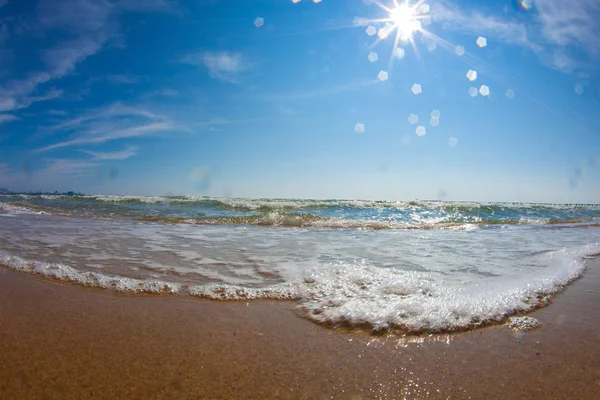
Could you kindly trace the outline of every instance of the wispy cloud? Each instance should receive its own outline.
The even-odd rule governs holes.
[[[20,119],[16,116],[9,114],[0,114],[0,124],[6,122],[17,120],[19,120]]]
[[[600,16],[600,2],[596,0],[573,0],[569,1],[555,0],[539,0],[534,3],[537,10],[537,15],[542,24],[542,32],[548,41],[560,46],[576,46],[595,54],[600,53],[600,44],[597,39],[600,35],[600,24],[598,23]]]
[[[123,160],[137,155],[138,150],[139,148],[135,146],[132,146],[119,151],[111,152],[98,152],[86,150],[79,150],[82,152],[92,156],[93,161],[118,160]]]
[[[153,97],[173,97],[179,95],[179,93],[177,90],[169,89],[162,89],[164,90],[159,90],[146,93],[140,97],[144,99],[145,99]]]
[[[445,23],[446,27],[457,31],[490,36],[502,43],[524,47],[536,53],[542,62],[564,72],[570,72],[587,63],[576,62],[583,54],[593,59],[592,64],[596,64],[600,55],[600,43],[597,39],[600,35],[600,2],[596,0],[536,0],[534,4],[534,10],[528,14],[533,23],[525,24],[519,21],[504,20],[476,11],[466,11],[446,2],[436,3],[431,7],[437,21]]]
[[[167,132],[185,132],[189,129],[175,123],[165,116],[157,114],[142,108],[125,106],[119,103],[106,107],[43,129],[51,133],[58,133],[69,134],[65,140],[37,149],[36,152],[46,152],[54,149],[91,144],[98,144],[121,139],[158,135]]]
[[[36,73],[23,80],[12,80],[5,83],[3,87],[0,85],[0,111],[14,111],[25,108],[36,102],[51,100],[59,97],[63,93],[61,90],[53,89],[41,94],[33,94],[37,86],[50,80],[53,77],[47,73]]]
[[[269,93],[258,96],[262,99],[268,101],[288,101],[310,99],[358,91],[372,85],[379,83],[379,80],[363,80],[326,88],[321,88],[317,89],[279,93]]]
[[[3,5],[7,4],[8,0],[0,0],[0,7],[5,6]]]
[[[123,129],[99,132],[94,132],[91,134],[85,134],[65,141],[50,145],[37,149],[37,152],[44,152],[55,149],[78,145],[106,143],[113,140],[149,136],[156,135],[163,132],[183,131],[182,128],[170,122],[157,122],[144,125],[141,125]]]
[[[106,0],[64,0],[60,1],[50,0],[41,0],[37,2],[36,11],[36,19],[35,23],[45,30],[59,30],[77,34],[84,34],[92,32],[104,31],[111,15],[115,10],[113,3]]]
[[[31,95],[22,97],[16,100],[8,98],[3,102],[0,98],[0,111],[15,111],[20,109],[29,107],[32,103],[47,101],[52,100],[58,98],[63,94],[63,90],[51,89],[45,93],[38,95]]]
[[[6,165],[0,165],[0,187],[12,190],[28,190],[35,188],[42,190],[53,191],[57,189],[71,190],[73,178],[89,176],[93,177],[93,170],[97,165],[88,161],[55,159],[49,160],[39,160],[43,167],[35,171],[29,170],[29,167],[16,169]]]
[[[89,111],[86,113],[75,118],[64,121],[58,124],[42,128],[44,131],[52,132],[71,131],[77,129],[82,129],[86,124],[95,122],[96,121],[104,121],[121,117],[130,119],[136,117],[144,118],[156,121],[166,120],[168,118],[150,111],[143,108],[128,106],[118,102],[101,108]]]
[[[90,182],[90,179],[96,182],[105,178],[115,179],[118,169],[111,167],[107,168],[99,159],[63,158],[46,158],[36,160],[35,164],[40,167],[33,170],[29,164],[25,167],[17,169],[6,164],[0,164],[0,187],[7,188],[14,190],[28,190],[32,188],[36,188],[42,190],[52,191],[56,189],[63,190],[73,190],[74,179],[86,179],[86,182]]]
[[[294,109],[293,108],[281,105],[278,108],[280,114],[284,116],[289,116],[297,114],[297,111]]]
[[[51,115],[60,116],[66,116],[69,114],[66,111],[62,110],[48,110],[47,113]]]
[[[152,11],[171,12],[175,12],[179,11],[177,4],[174,0],[120,0],[117,4],[117,8],[124,10],[144,11],[147,12]]]
[[[6,187],[15,190],[22,190],[28,187],[34,187],[45,188],[48,190],[54,190],[54,187],[49,187],[55,185],[64,186],[69,185],[70,179],[77,177],[88,176],[93,176],[94,170],[98,168],[100,164],[87,160],[77,159],[57,159],[41,159],[42,168],[33,171],[22,169],[17,170],[6,164],[0,164],[0,187]]]
[[[111,83],[116,84],[134,85],[140,83],[140,77],[134,75],[126,74],[110,74],[106,76],[106,80]]]
[[[8,184],[11,179],[12,171],[11,167],[8,164],[0,163],[0,186],[4,186]]]
[[[10,34],[8,29],[8,25],[5,23],[0,23],[0,45],[2,45],[8,41],[10,37]],[[0,6],[1,8],[1,4]]]
[[[99,1],[87,0],[67,0],[58,2],[49,0],[40,0],[35,10],[35,20],[31,23],[43,32],[49,30],[59,30],[65,32],[70,38],[42,51],[41,56],[42,60],[46,66],[46,70],[30,73],[26,78],[10,80],[0,87],[0,110],[11,111],[26,108],[35,102],[53,99],[51,95],[44,94],[40,95],[36,93],[39,86],[63,77],[74,71],[77,64],[101,50],[109,38],[116,33],[109,19],[113,9],[112,4],[104,0]]]
[[[224,51],[222,52],[209,52],[188,54],[181,59],[182,63],[198,66],[202,66],[208,69],[209,74],[212,78],[236,84],[241,74],[251,68],[251,64],[244,54],[237,52],[232,52]]]
[[[98,163],[91,162],[86,160],[68,159],[50,159],[46,161],[46,167],[34,174],[37,178],[62,176],[67,175],[81,175],[86,173],[93,168],[98,167]]]
[[[565,49],[558,48],[554,52],[550,61],[553,67],[563,72],[567,73],[573,71],[577,65],[574,59],[569,55]]]
[[[30,73],[24,78],[10,80],[0,85],[0,111],[12,111],[28,107],[35,102],[52,99],[48,94],[39,94],[39,87],[51,81],[62,78],[72,73],[78,65],[89,57],[99,52],[120,35],[118,17],[123,11],[155,11],[170,10],[172,2],[164,0],[121,0],[117,1],[101,0],[40,0],[34,10],[34,18],[26,23],[29,30],[36,31],[39,37],[46,31],[61,31],[66,38],[53,46],[41,51],[41,57],[47,69]],[[7,29],[2,25],[0,31]]]
[[[541,26],[541,32],[547,43],[555,47],[552,63],[558,69],[564,72],[570,72],[579,66],[575,59],[576,52],[582,52],[592,58],[592,64],[597,65],[600,54],[600,44],[598,40],[600,33],[600,3],[596,0],[575,0],[567,2],[556,0],[540,0],[535,3],[537,14],[537,19]]]
[[[194,122],[192,125],[200,129],[211,129],[223,126],[243,124],[248,124],[258,122],[264,122],[270,120],[270,118],[258,118],[238,119],[234,119],[218,117],[214,117],[203,121]]]
[[[525,25],[515,22],[503,20],[497,18],[477,11],[466,12],[453,4],[445,3],[435,3],[432,7],[432,11],[436,21],[444,23],[447,28],[457,31],[489,36],[493,37],[507,44],[521,46],[527,48],[536,52],[542,50],[542,46],[530,40]]]

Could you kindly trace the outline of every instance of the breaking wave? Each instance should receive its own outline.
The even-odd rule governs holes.
[[[513,314],[527,312],[549,303],[554,295],[584,272],[584,259],[600,255],[600,244],[586,246],[545,253],[547,266],[542,273],[512,277],[508,280],[494,280],[465,283],[448,280],[442,275],[429,272],[405,271],[379,267],[366,260],[354,260],[331,262],[306,273],[296,280],[263,288],[252,288],[223,284],[187,286],[158,280],[143,280],[117,276],[109,276],[96,272],[84,272],[62,264],[49,264],[0,253],[0,264],[13,270],[34,274],[71,283],[131,293],[182,294],[215,300],[244,300],[267,299],[297,300],[299,309],[306,318],[327,326],[367,330],[372,332],[413,333],[454,331],[469,329],[504,320]]]
[[[510,209],[517,210],[565,210],[592,209],[600,211],[600,204],[563,204],[503,202],[497,203],[458,201],[420,200],[408,201],[382,200],[317,200],[313,199],[225,198],[202,196],[141,196],[119,195],[89,195],[75,196],[53,195],[0,195],[0,196],[27,199],[41,198],[48,200],[92,201],[109,203],[171,204],[196,204],[215,205],[225,209],[232,209],[246,211],[264,211],[291,210],[311,208],[338,208],[342,207],[357,208],[389,208],[402,210],[407,209],[426,208],[448,212],[471,211],[493,212]]]

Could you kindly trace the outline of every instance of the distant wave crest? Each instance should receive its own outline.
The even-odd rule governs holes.
[[[355,208],[372,208],[414,209],[423,208],[435,210],[442,210],[447,212],[464,211],[477,211],[490,212],[509,209],[520,210],[562,210],[587,209],[600,210],[600,204],[560,204],[504,202],[497,203],[426,200],[403,201],[385,200],[316,200],[312,199],[226,198],[203,196],[144,196],[122,195],[94,195],[74,196],[52,195],[12,195],[25,199],[32,199],[38,197],[50,200],[93,201],[113,203],[129,203],[152,204],[168,203],[179,204],[210,204],[217,205],[225,209],[232,209],[248,211],[295,210],[310,208],[338,208],[342,207]],[[8,195],[0,195],[0,197],[12,197]]]

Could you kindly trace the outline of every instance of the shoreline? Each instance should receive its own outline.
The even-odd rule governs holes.
[[[521,334],[499,325],[458,333],[423,336],[376,336],[325,328],[297,315],[292,301],[214,301],[183,296],[131,295],[93,288],[79,287],[4,269],[0,273],[0,399],[81,399],[167,399],[341,398],[346,399],[397,398],[461,398],[600,399],[600,260],[588,260],[583,276],[571,284],[550,305],[527,314],[541,321],[541,328]]]
[[[165,296],[185,297],[189,299],[193,299],[213,301],[217,303],[226,302],[286,302],[293,303],[289,311],[293,313],[298,317],[327,329],[352,334],[362,334],[374,337],[414,337],[438,335],[451,335],[505,325],[509,322],[511,318],[528,316],[535,311],[552,305],[556,298],[584,276],[587,264],[596,262],[596,255],[584,261],[583,272],[552,293],[538,295],[538,301],[528,310],[513,311],[501,320],[497,319],[486,320],[477,324],[444,330],[432,331],[426,329],[418,330],[404,330],[400,328],[386,329],[376,329],[369,324],[356,325],[343,321],[339,323],[325,322],[319,322],[307,316],[308,310],[302,310],[301,297],[293,295],[277,297],[263,296],[255,296],[247,292],[248,288],[231,289],[219,288],[206,292],[198,292],[185,285],[165,282],[159,286],[153,285],[154,281],[125,277],[132,282],[123,287],[117,284],[113,277],[109,275],[104,276],[105,280],[91,283],[77,275],[57,276],[51,273],[46,274],[36,270],[29,270],[17,268],[8,264],[4,264],[0,255],[0,275],[3,270],[20,274],[30,275],[36,278],[62,285],[78,287],[92,291],[104,292],[108,291],[118,295],[131,296],[147,295],[160,297]],[[26,263],[30,262],[25,260],[19,260]],[[240,296],[239,291],[245,293]],[[600,266],[600,258],[597,261]]]

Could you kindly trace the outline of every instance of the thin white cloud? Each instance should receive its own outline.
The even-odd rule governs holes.
[[[51,132],[71,131],[77,129],[81,129],[81,127],[92,122],[113,119],[121,117],[130,118],[138,117],[156,121],[162,121],[167,119],[166,117],[142,108],[127,106],[119,102],[94,110],[90,111],[76,118],[67,120],[55,125],[42,128],[44,130]]]
[[[581,54],[587,54],[591,59],[592,65],[597,65],[600,54],[600,44],[598,40],[600,36],[600,2],[596,0],[574,0],[567,2],[556,0],[540,0],[535,3],[537,18],[541,26],[541,32],[546,42],[555,47],[552,63],[556,68],[564,72],[571,72],[580,66],[574,59],[581,58]]]
[[[182,58],[181,62],[197,66],[202,66],[208,69],[209,74],[212,78],[232,83],[236,83],[242,73],[250,69],[251,65],[246,56],[239,52],[234,52],[225,51],[221,52],[209,52],[189,54]]]
[[[8,41],[10,37],[10,34],[8,29],[8,25],[5,23],[1,24],[0,25],[0,45],[2,45]],[[1,8],[1,4],[0,6]]]
[[[27,190],[33,188],[50,191],[57,189],[72,190],[73,179],[80,178],[97,178],[102,169],[102,163],[87,159],[48,158],[37,161],[43,166],[37,170],[21,169],[17,170],[5,164],[0,164],[0,187],[8,188],[14,190]]]
[[[72,73],[78,65],[89,57],[99,52],[112,40],[117,40],[120,36],[117,18],[124,11],[171,11],[172,2],[164,0],[40,0],[34,10],[34,20],[22,22],[31,31],[42,37],[46,31],[61,31],[67,36],[65,40],[47,49],[41,51],[42,60],[46,66],[46,70],[29,73],[25,78],[11,80],[0,85],[0,111],[12,111],[28,107],[35,102],[51,99],[46,95],[38,95],[40,85],[62,78]],[[5,28],[4,24],[0,28],[0,35]]]
[[[378,83],[381,82],[378,80],[366,80],[362,81],[358,81],[336,86],[311,90],[277,93],[270,93],[261,95],[260,98],[267,101],[284,101],[303,100],[307,99],[318,98],[345,93],[355,92]]]
[[[0,111],[13,111],[28,107],[32,104],[36,102],[40,102],[52,100],[60,97],[64,91],[60,90],[53,89],[49,91],[40,95],[33,96],[25,96],[18,99],[17,100],[8,98],[4,99],[0,98]]]
[[[86,150],[79,150],[82,152],[92,156],[93,161],[118,160],[122,160],[127,159],[136,155],[137,155],[138,147],[132,146],[134,147],[129,147],[119,151],[111,152],[98,152]]]
[[[95,54],[101,50],[104,43],[108,40],[108,36],[104,34],[100,34],[88,37],[83,37],[63,43],[55,47],[49,49],[42,52],[42,58],[49,69],[50,78],[53,79],[61,78],[75,70],[75,66],[90,56]]]
[[[255,123],[256,122],[264,122],[269,120],[269,118],[260,118],[238,119],[233,119],[217,117],[214,117],[207,120],[192,123],[192,125],[198,128],[203,129],[208,128],[210,130],[222,126],[234,125]]]
[[[55,125],[43,128],[48,133],[59,133],[68,134],[66,138],[59,142],[45,146],[36,150],[38,152],[44,152],[60,148],[90,144],[98,144],[123,139],[138,137],[153,136],[168,132],[190,132],[187,128],[175,123],[165,116],[157,114],[142,108],[125,106],[119,102],[93,111],[76,118],[67,120]]]
[[[554,51],[551,62],[554,67],[559,70],[566,73],[571,72],[575,69],[577,65],[574,59],[570,57],[564,49],[559,48]]]
[[[542,24],[542,32],[548,41],[560,46],[575,46],[580,47],[591,53],[597,54],[600,53],[600,44],[597,39],[600,35],[600,1],[596,0],[572,0],[568,1],[560,0],[537,0],[535,3],[538,18]]]
[[[33,94],[37,86],[47,82],[53,78],[51,74],[45,73],[36,73],[23,80],[11,80],[5,83],[3,87],[0,85],[0,111],[13,111],[29,107],[32,103],[50,100],[60,97],[63,92],[61,90],[53,89],[41,94]]]
[[[134,75],[124,74],[110,74],[106,76],[106,80],[114,84],[134,85],[140,83],[140,77]]]
[[[12,181],[12,170],[10,166],[8,164],[0,163],[0,187],[5,188],[7,188],[5,186]]]
[[[293,108],[281,105],[280,105],[278,109],[280,114],[284,116],[289,116],[297,114],[297,111],[294,109]]]
[[[11,111],[16,109],[16,100],[10,97],[3,97],[0,93],[0,112],[3,111]]]
[[[49,184],[62,186],[68,182],[63,180],[79,176],[91,175],[93,169],[100,165],[89,160],[67,159],[47,159],[41,161],[44,163],[42,168],[34,172],[22,170],[16,170],[5,164],[0,164],[0,186],[15,190],[22,190],[26,187],[46,187],[50,190]]]
[[[35,173],[35,178],[44,178],[68,175],[81,175],[90,171],[89,170],[98,166],[98,164],[96,163],[84,160],[68,159],[48,159],[45,168]]]
[[[99,32],[96,34],[82,37],[61,43],[57,46],[48,49],[42,52],[42,59],[48,67],[48,71],[50,75],[50,79],[55,79],[63,77],[75,70],[76,65],[80,63],[84,60],[100,51],[111,36],[107,33]]]
[[[48,110],[47,113],[51,115],[60,116],[66,116],[69,114],[66,111],[62,110]]]
[[[45,30],[50,29],[76,33],[87,33],[105,30],[109,18],[114,11],[114,5],[107,0],[40,0],[37,4],[36,9],[37,23]]]
[[[78,145],[91,144],[98,144],[120,139],[148,136],[152,136],[164,132],[183,131],[183,128],[170,122],[157,122],[144,125],[135,126],[128,128],[112,131],[94,132],[90,134],[83,135],[75,138],[37,149],[37,152],[45,152],[50,150]]]
[[[542,46],[530,40],[525,25],[515,22],[501,20],[489,15],[486,15],[478,11],[466,12],[455,5],[446,3],[435,3],[432,7],[432,12],[436,21],[443,23],[445,27],[456,31],[494,37],[507,44],[520,46],[531,49],[536,52],[542,50]]]
[[[446,2],[433,4],[432,10],[437,21],[444,23],[445,27],[457,31],[490,36],[505,44],[520,46],[531,50],[537,54],[542,62],[564,72],[571,72],[588,64],[597,65],[600,54],[600,43],[597,39],[600,35],[600,0],[536,0],[534,4],[534,9],[527,14],[531,21],[526,25],[519,21],[502,20],[478,11],[466,11]],[[585,58],[591,58],[590,62]]]
[[[62,78],[75,70],[76,66],[88,57],[100,51],[108,40],[117,33],[109,18],[114,6],[106,0],[66,0],[58,2],[50,0],[41,0],[37,4],[33,25],[42,32],[49,30],[62,30],[72,37],[40,52],[41,57],[47,69],[43,71],[32,72],[25,78],[11,80],[0,86],[0,110],[9,111],[25,108],[38,101],[50,100],[50,96],[36,94],[39,86],[54,80]]]
[[[0,7],[5,6],[3,5],[7,4],[8,0],[0,0]]]
[[[1,123],[17,120],[19,120],[20,119],[16,116],[9,114],[0,114],[0,124],[3,124]]]
[[[64,92],[61,90],[56,89],[52,89],[41,95],[37,96],[31,96],[29,100],[33,102],[39,102],[51,100],[61,97]]]
[[[147,12],[151,11],[174,12],[178,11],[178,8],[176,2],[171,0],[119,0],[116,5],[119,9],[127,11],[142,11]]]
[[[79,176],[92,175],[92,169],[98,165],[85,161],[71,160],[45,160],[43,168],[34,172],[23,170],[17,170],[9,168],[0,168],[0,187],[12,190],[29,190],[33,188],[37,188],[43,190],[52,191],[58,188],[64,188],[71,191],[72,179]]]
[[[169,89],[162,89],[164,90],[159,90],[146,93],[140,97],[144,99],[145,99],[153,97],[174,97],[180,94],[177,90]]]

